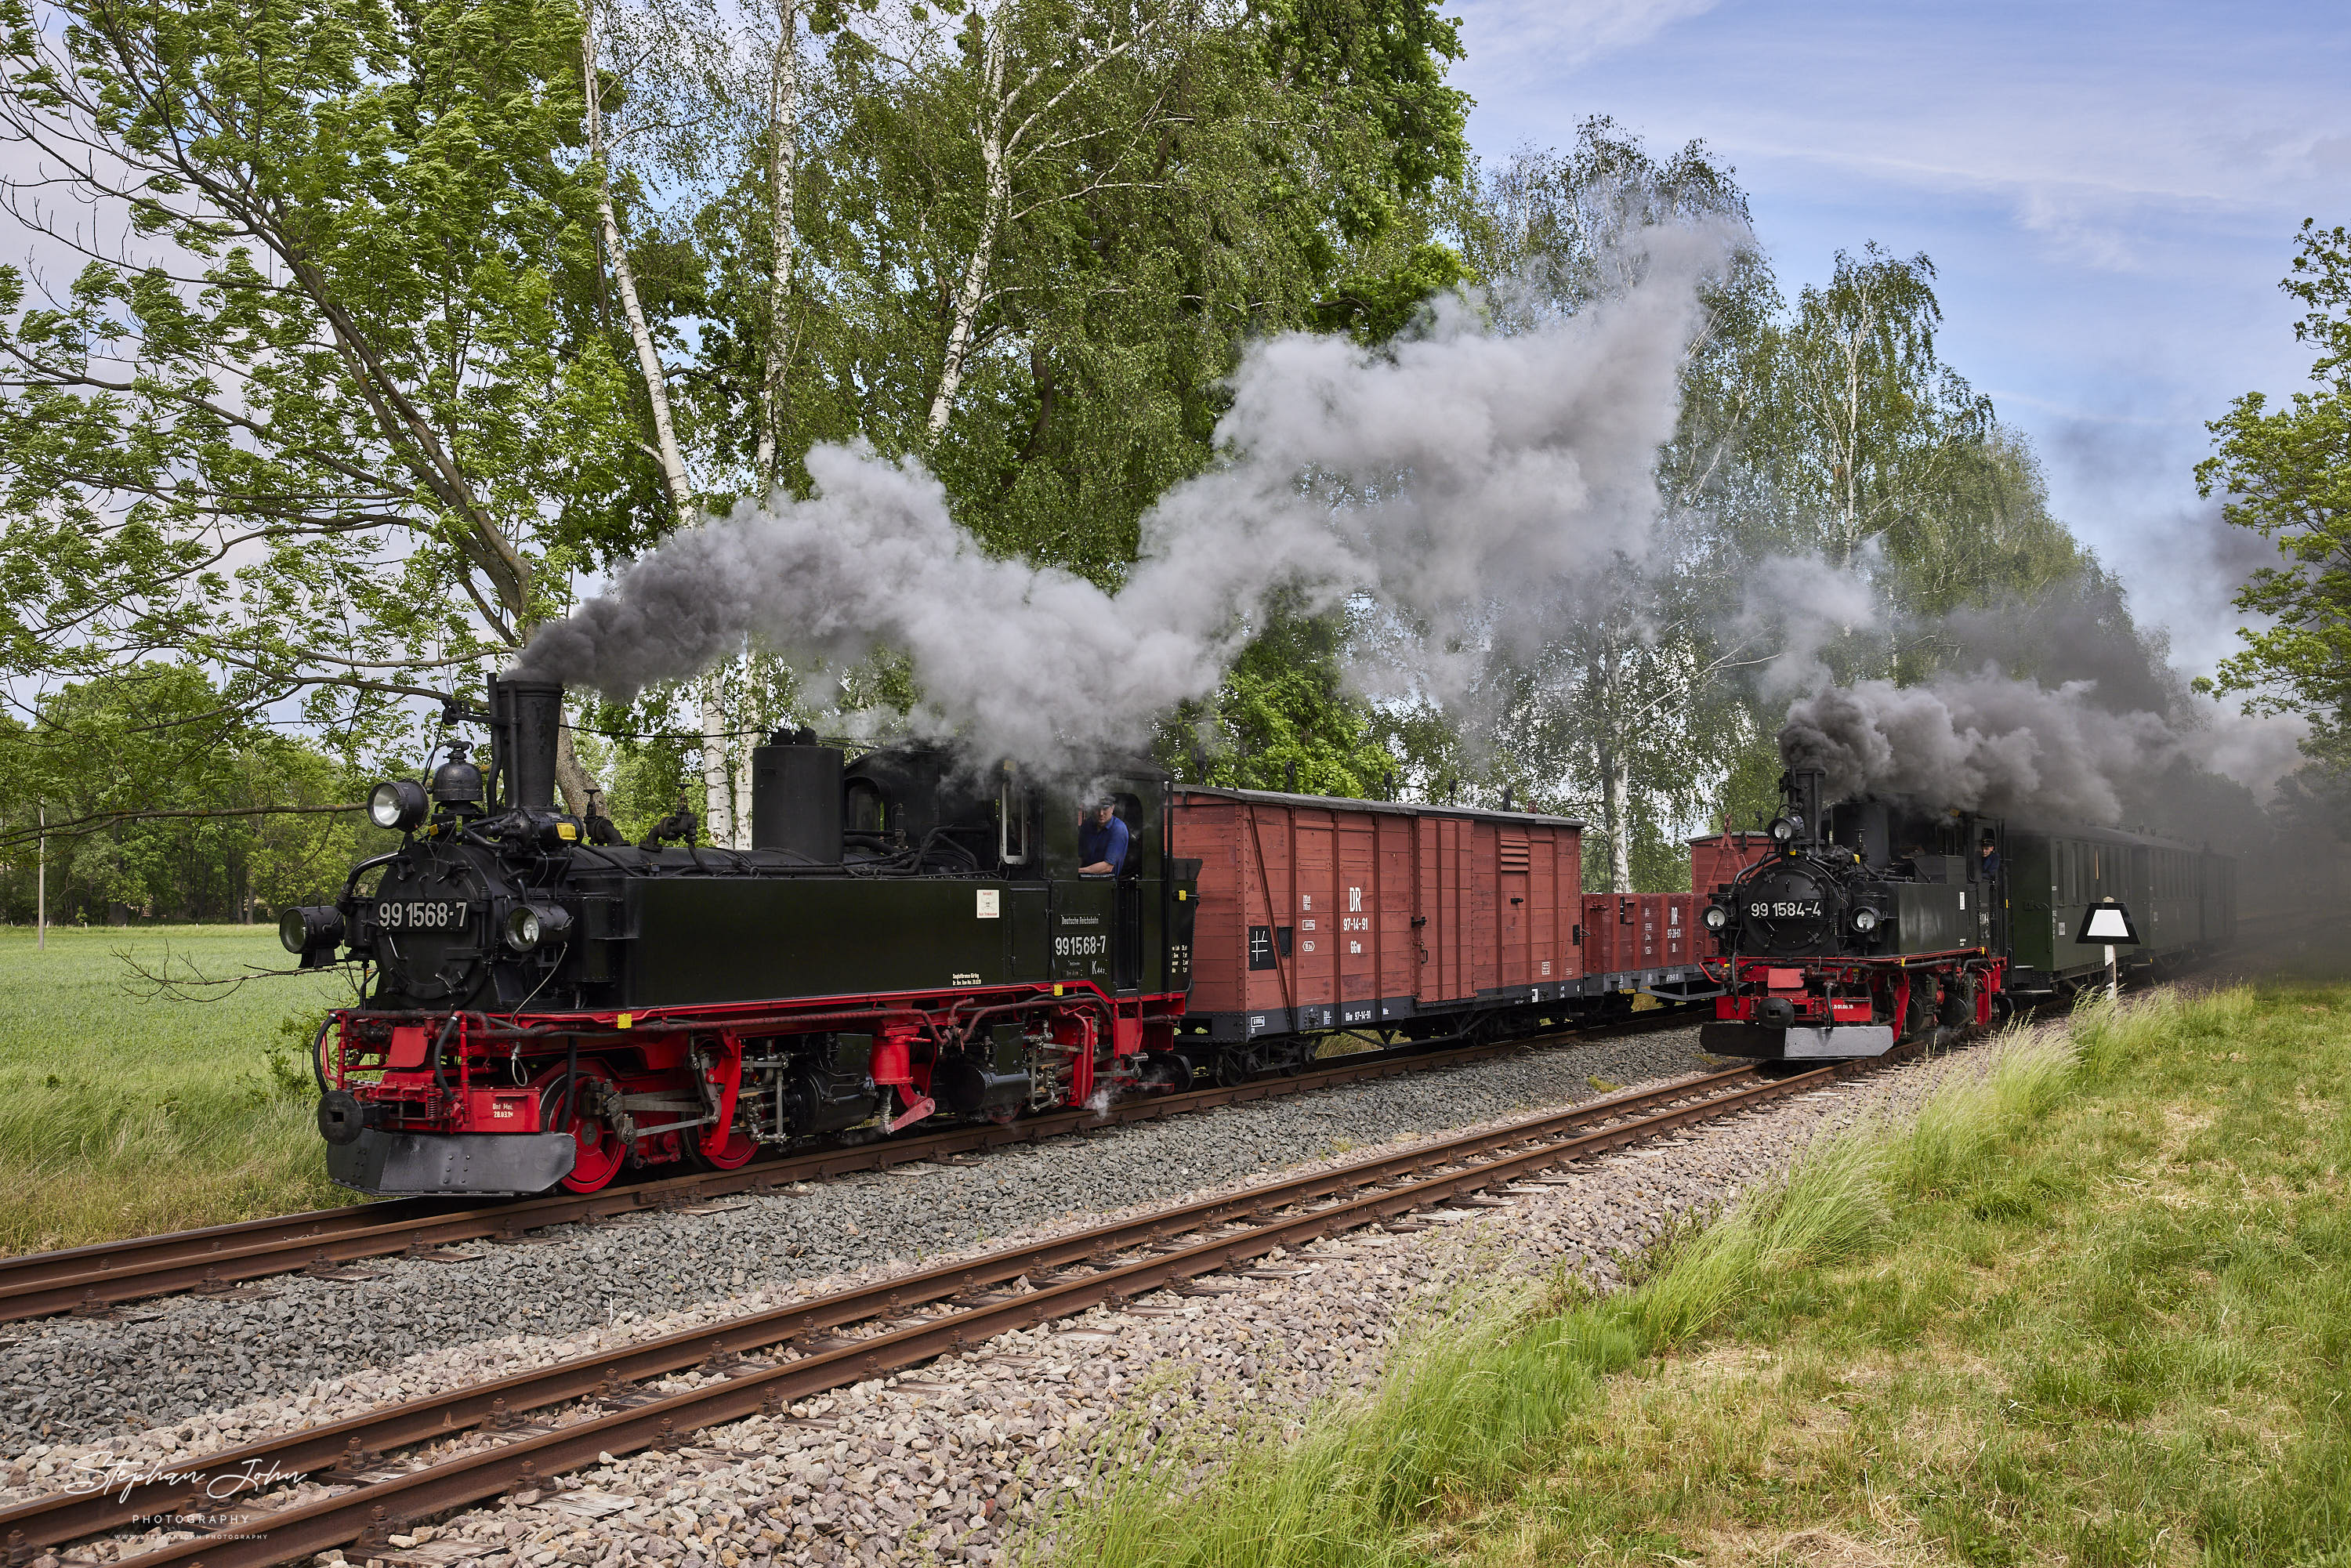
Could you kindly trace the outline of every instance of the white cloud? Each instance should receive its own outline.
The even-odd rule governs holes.
[[[1463,8],[1466,41],[1473,59],[1513,62],[1517,71],[1569,69],[1648,41],[1671,23],[1712,10],[1719,0],[1571,0],[1564,4],[1535,0],[1470,0]]]

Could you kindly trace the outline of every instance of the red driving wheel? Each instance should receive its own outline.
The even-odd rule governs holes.
[[[558,1068],[539,1081],[541,1126],[551,1132],[569,1131],[575,1139],[576,1152],[572,1170],[559,1182],[565,1190],[583,1194],[593,1193],[608,1186],[624,1165],[627,1152],[621,1137],[606,1120],[590,1111],[590,1102],[601,1097],[590,1092],[590,1085],[612,1083],[611,1074],[601,1063],[591,1060],[578,1063],[578,1092],[567,1094],[566,1071]]]
[[[702,1168],[716,1171],[732,1171],[747,1164],[758,1154],[759,1146],[757,1141],[738,1128],[729,1127],[726,1139],[714,1151],[705,1148],[698,1140],[690,1148],[689,1162]]]

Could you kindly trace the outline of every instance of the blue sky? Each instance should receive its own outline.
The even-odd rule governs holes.
[[[1519,144],[1564,145],[1583,116],[1606,112],[1660,148],[1700,137],[1736,167],[1784,289],[1827,277],[1834,253],[1874,238],[1903,255],[1925,250],[1939,268],[1947,355],[2043,453],[2058,513],[2126,579],[2142,616],[2168,625],[2182,666],[2205,670],[2233,644],[2229,591],[2268,549],[2251,535],[2220,528],[2196,497],[2190,469],[2209,449],[2203,423],[2248,389],[2282,395],[2306,384],[2307,355],[2293,340],[2294,303],[2277,290],[2301,219],[2351,224],[2351,5],[1793,4],[1784,0],[1458,0],[1468,52],[1453,78],[1479,99],[1469,130],[1479,152],[1497,158]]]

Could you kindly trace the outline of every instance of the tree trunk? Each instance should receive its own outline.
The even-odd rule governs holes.
[[[692,523],[691,496],[666,393],[665,371],[651,336],[611,201],[609,173],[601,136],[601,86],[594,31],[594,5],[583,10],[583,57],[586,91],[589,156],[599,162],[597,198],[602,235],[613,278],[629,327],[647,393],[665,486],[681,528]]]
[[[758,480],[763,493],[773,489],[778,472],[786,363],[786,320],[789,308],[796,233],[797,135],[800,93],[796,33],[797,0],[781,0],[778,9],[781,35],[774,55],[769,88],[771,252],[769,283],[769,317],[761,394],[760,421],[756,465]]]
[[[566,814],[578,818],[585,818],[590,790],[598,787],[578,757],[571,729],[568,724],[559,727],[556,763],[556,782]]]
[[[1611,891],[1617,894],[1632,893],[1629,849],[1631,820],[1629,766],[1621,750],[1614,746],[1604,747],[1601,755],[1604,813],[1609,842]]]
[[[615,287],[629,327],[646,391],[665,487],[681,529],[694,523],[693,500],[666,391],[665,369],[653,340],[613,208],[601,135],[601,91],[593,3],[583,11],[583,49],[590,157],[600,162],[597,195],[601,229]],[[722,786],[715,795],[706,789],[706,824],[712,843],[729,843],[731,814],[726,808],[726,754],[723,735],[714,738],[715,680],[704,698],[703,771],[706,781],[716,775]]]
[[[715,671],[704,678],[701,703],[701,721],[705,838],[716,847],[735,847],[732,803],[732,782],[727,756],[726,725],[721,698],[719,675]]]
[[[980,229],[958,287],[939,382],[927,418],[927,444],[935,446],[950,417],[953,403],[967,369],[979,313],[986,301],[993,253],[1009,201],[1009,172],[1004,139],[1005,105],[1002,100],[1006,47],[1004,8],[1000,6],[987,27],[982,79],[983,101],[979,127],[985,181]]]
[[[758,741],[758,737],[738,737],[736,744],[734,789],[735,831],[734,847],[740,849],[754,849],[752,807],[754,778],[752,753]],[[757,727],[747,724],[744,727]]]

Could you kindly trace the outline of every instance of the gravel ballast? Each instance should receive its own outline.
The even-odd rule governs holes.
[[[281,1406],[268,1418],[324,1419],[319,1411],[350,1403],[340,1384],[358,1376],[374,1400],[545,1355],[538,1345],[705,1308],[716,1316],[745,1309],[732,1298],[994,1245],[1017,1233],[1089,1223],[1124,1207],[1165,1204],[1311,1160],[1595,1097],[1603,1085],[1647,1084],[1708,1070],[1693,1028],[1566,1046],[998,1150],[968,1165],[907,1166],[800,1186],[716,1213],[647,1215],[604,1226],[556,1228],[526,1246],[479,1245],[480,1259],[455,1264],[389,1260],[373,1281],[287,1279],[266,1285],[257,1299],[175,1297],[151,1304],[137,1321],[44,1320],[0,1347],[0,1456],[185,1424],[199,1448],[235,1440],[248,1427],[202,1419],[265,1399]],[[398,1367],[394,1379],[360,1375]]]
[[[1567,1167],[1554,1179],[1509,1187],[1506,1206],[1435,1211],[1427,1229],[1347,1232],[1236,1274],[995,1340],[971,1353],[702,1435],[683,1452],[637,1454],[554,1482],[547,1490],[415,1530],[394,1542],[409,1561],[482,1562],[500,1567],[758,1568],[786,1563],[996,1563],[1093,1483],[1101,1462],[1179,1427],[1194,1437],[1304,1415],[1316,1401],[1365,1385],[1379,1374],[1399,1329],[1464,1298],[1564,1264],[1604,1290],[1617,1283],[1617,1265],[1691,1209],[1711,1207],[1783,1164],[1824,1125],[1917,1096],[1945,1064],[1917,1063]],[[40,1466],[53,1470],[68,1458],[59,1449]],[[171,1440],[159,1432],[122,1449]]]

